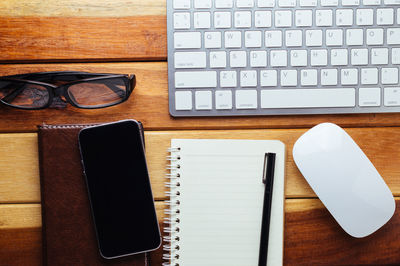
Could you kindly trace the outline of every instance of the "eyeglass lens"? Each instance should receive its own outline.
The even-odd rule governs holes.
[[[4,81],[0,81],[0,100],[8,104],[19,107],[28,108],[39,108],[44,106],[48,103],[49,99],[49,93],[47,88],[43,86],[26,82]]]
[[[72,101],[73,101],[78,105],[84,107],[94,107],[99,106],[110,105],[115,104],[121,102],[126,98],[127,94],[127,87],[124,78],[110,78],[97,80],[92,81],[82,82],[69,86],[68,90],[68,94]]]

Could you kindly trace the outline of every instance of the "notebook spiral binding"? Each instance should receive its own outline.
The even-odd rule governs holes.
[[[180,221],[180,211],[179,207],[180,203],[180,193],[179,189],[180,185],[180,166],[179,162],[181,158],[180,155],[181,148],[177,147],[172,147],[168,149],[169,156],[166,157],[169,162],[167,166],[168,173],[166,174],[167,182],[164,183],[167,190],[164,194],[169,198],[164,202],[168,206],[164,213],[168,216],[164,218],[164,235],[163,239],[164,243],[163,248],[165,252],[162,259],[168,261],[163,263],[163,266],[179,266],[179,253],[180,229],[179,225]]]

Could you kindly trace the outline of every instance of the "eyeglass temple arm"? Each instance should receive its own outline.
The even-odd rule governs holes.
[[[108,87],[121,98],[124,98],[123,94],[118,94],[121,92],[126,92],[122,89],[121,89],[117,86],[113,84],[107,84],[106,86]],[[129,95],[132,92],[136,84],[136,80],[135,75],[131,75],[133,76],[129,77],[130,87]]]

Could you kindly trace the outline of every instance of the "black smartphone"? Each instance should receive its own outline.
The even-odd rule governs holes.
[[[143,131],[140,122],[133,120],[126,120],[117,122],[90,127],[81,130],[79,134],[79,143],[82,161],[84,170],[99,249],[102,257],[109,259],[125,256],[157,249],[161,244],[161,239],[145,156]]]

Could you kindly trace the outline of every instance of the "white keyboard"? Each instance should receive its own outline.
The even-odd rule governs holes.
[[[400,55],[400,0],[231,0],[167,0],[169,97],[169,108],[172,116],[213,116],[299,114],[400,112],[400,90],[399,77]]]

